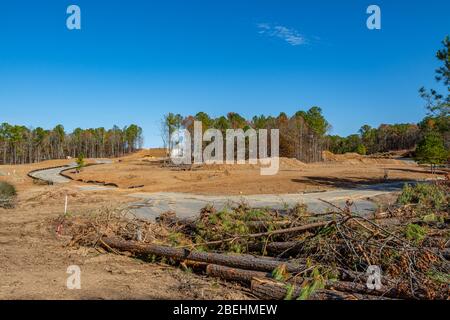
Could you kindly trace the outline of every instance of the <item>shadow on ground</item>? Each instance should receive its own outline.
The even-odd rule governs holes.
[[[401,171],[405,172],[422,173],[430,173],[430,169],[428,168],[387,168],[387,170],[392,171]],[[436,169],[435,174],[447,174],[445,173],[447,172]]]
[[[322,186],[333,187],[343,189],[354,189],[375,190],[392,191],[396,191],[402,188],[405,183],[410,183],[415,181],[411,181],[400,179],[390,179],[386,180],[379,178],[362,179],[355,177],[344,178],[311,176],[307,176],[300,179],[292,179],[291,182],[304,183],[311,183],[317,186]]]

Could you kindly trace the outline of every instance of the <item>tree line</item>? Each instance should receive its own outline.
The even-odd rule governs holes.
[[[226,115],[215,118],[204,112],[200,112],[193,116],[186,116],[170,113],[164,116],[162,123],[162,134],[165,148],[172,149],[171,141],[167,138],[177,130],[185,128],[192,132],[194,121],[200,121],[204,131],[211,128],[218,129],[225,135],[226,129],[241,129],[246,130],[250,128],[256,129],[280,129],[280,156],[294,158],[304,162],[316,162],[322,160],[322,151],[327,150],[337,154],[341,154],[349,152],[356,152],[360,154],[371,154],[396,150],[413,149],[421,139],[424,131],[421,124],[383,124],[376,128],[366,125],[362,126],[358,133],[345,137],[327,134],[331,128],[330,124],[325,118],[320,107],[315,106],[305,111],[301,110],[290,116],[283,112],[276,116],[255,116],[248,120],[237,113],[231,112]]]
[[[327,149],[333,153],[340,154],[350,152],[356,152],[363,155],[386,152],[396,150],[406,150],[413,149],[421,138],[421,130],[419,125],[406,123],[407,124],[383,124],[376,128],[366,125],[362,126],[357,134],[353,134],[346,137],[342,137],[337,135],[333,135],[327,136],[326,141]]]
[[[323,137],[329,127],[328,123],[322,115],[322,110],[318,107],[313,107],[306,111],[299,111],[290,117],[286,113],[282,112],[277,116],[269,116],[261,115],[248,119],[235,112],[231,112],[224,116],[214,118],[204,112],[200,112],[195,115],[183,116],[179,114],[170,113],[165,115],[162,121],[162,134],[164,145],[170,151],[174,146],[169,138],[173,133],[182,128],[189,130],[192,134],[194,122],[201,121],[203,131],[210,129],[219,129],[225,137],[226,129],[241,129],[245,131],[251,128],[256,130],[261,129],[279,129],[279,134],[280,156],[295,158],[305,162],[313,162],[322,160],[323,142]],[[268,148],[270,151],[270,139],[268,142]]]
[[[33,163],[51,159],[63,159],[67,157],[77,157],[81,155],[88,158],[109,157],[118,157],[128,153],[133,152],[142,147],[143,140],[142,129],[138,126],[134,124],[127,126],[121,129],[117,125],[108,130],[102,127],[86,129],[77,128],[70,133],[67,133],[62,125],[57,125],[52,130],[47,130],[40,127],[34,128],[29,128],[25,126],[2,123],[0,126],[0,164],[18,164]]]

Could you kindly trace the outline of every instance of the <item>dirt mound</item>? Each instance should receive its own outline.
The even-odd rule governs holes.
[[[67,195],[69,199],[77,199],[77,201],[81,201],[85,199],[86,195],[76,190],[71,189],[67,188],[60,188],[56,189],[52,189],[41,192],[35,196],[28,200],[30,201],[42,203],[55,200],[61,200],[65,199],[66,194]]]
[[[247,164],[203,164],[194,166],[194,169],[201,170],[221,171],[225,171],[242,170],[255,169],[259,169],[261,165],[257,164],[251,164],[245,163]]]
[[[261,165],[260,163],[256,164],[250,164],[246,163],[247,164],[203,164],[195,167],[196,169],[205,170],[228,171],[238,170],[259,169],[262,167],[268,167],[265,165]],[[282,170],[297,169],[301,169],[308,165],[294,158],[290,158],[280,157],[279,160],[279,168]]]
[[[384,158],[376,158],[365,156],[355,153],[335,154],[329,151],[323,151],[322,156],[325,161],[335,162],[339,162],[347,164],[376,164],[403,165],[407,164],[403,161],[394,159]]]
[[[166,154],[166,149],[162,148],[156,148],[152,149],[143,149],[131,154],[122,157],[117,160],[122,161],[129,161],[147,159],[153,159],[166,157],[167,153]]]
[[[322,155],[324,160],[327,161],[341,161],[356,160],[360,160],[364,157],[356,153],[355,153],[335,154],[329,151],[323,151]]]
[[[281,157],[280,160],[280,168],[285,170],[288,169],[301,169],[307,166],[305,163],[298,160],[294,158],[289,158]]]

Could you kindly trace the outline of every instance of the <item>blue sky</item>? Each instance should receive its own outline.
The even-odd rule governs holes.
[[[277,115],[281,110],[289,114],[316,105],[320,106],[333,128],[331,133],[343,135],[354,133],[365,123],[376,126],[382,123],[418,122],[426,113],[417,92],[421,86],[436,87],[433,70],[439,65],[434,55],[446,33],[450,35],[450,2],[445,0],[409,1],[354,1],[220,0],[109,1],[103,0],[16,0],[1,3],[0,11],[0,122],[50,128],[61,122],[67,129],[131,124],[135,123],[144,128],[146,146],[160,146],[159,122],[165,112],[176,112],[186,115],[204,111],[216,117],[233,110],[248,118],[256,114]],[[82,15],[82,31],[69,31],[66,27],[66,8],[71,4],[80,5]],[[382,13],[382,30],[369,31],[366,27],[366,8],[371,4],[380,5]]]

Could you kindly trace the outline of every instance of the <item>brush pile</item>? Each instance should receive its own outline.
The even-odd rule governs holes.
[[[322,214],[310,214],[305,206],[300,204],[292,208],[281,210],[251,208],[244,203],[236,207],[217,210],[211,206],[205,207],[196,220],[179,220],[174,213],[164,213],[156,224],[129,218],[129,213],[117,214],[114,210],[88,218],[59,219],[58,224],[64,226],[65,233],[72,235],[70,245],[97,246],[116,253],[126,252],[151,262],[159,260],[210,276],[240,283],[251,288],[252,295],[262,299],[449,299],[450,275],[449,185],[444,183],[440,185],[421,185],[405,187],[396,206],[369,216],[353,215],[350,201],[343,209],[330,204],[330,212]]]

